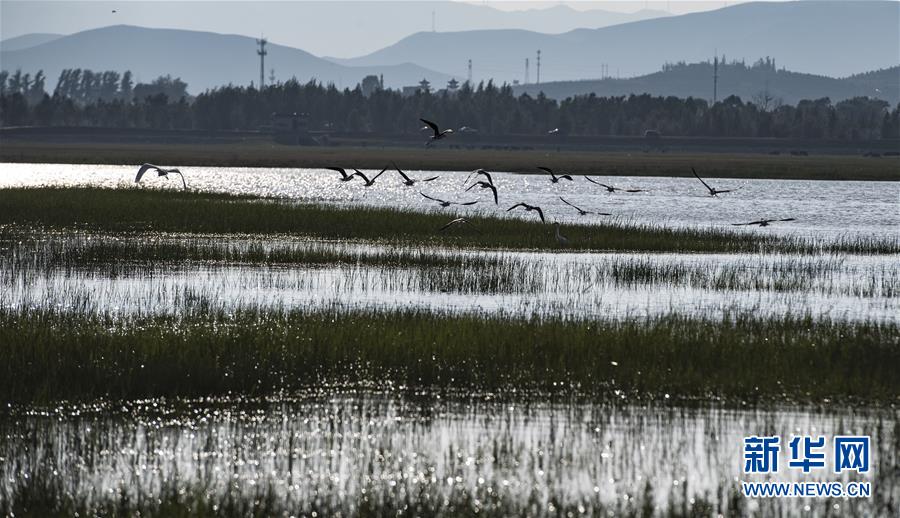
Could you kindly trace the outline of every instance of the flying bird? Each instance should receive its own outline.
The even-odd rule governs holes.
[[[523,207],[527,212],[536,211],[538,214],[542,222],[546,222],[545,221],[544,215],[542,210],[539,206],[535,206],[524,203],[519,203],[507,209],[507,213],[518,207]]]
[[[749,222],[747,223],[743,223],[731,224],[734,226],[742,226],[757,225],[761,227],[765,227],[774,222],[784,222],[795,221],[795,218],[787,218],[785,219],[767,219]]]
[[[622,189],[598,182],[594,180],[587,176],[584,177],[590,182],[605,188],[608,192],[613,193],[617,191],[622,191],[631,193],[642,192],[646,192],[645,190],[639,189]]]
[[[420,191],[419,193],[424,197],[428,199],[439,203],[441,207],[447,208],[452,205],[456,205],[467,206],[476,204],[478,200],[469,202],[454,202],[438,199],[425,194]]]
[[[351,176],[358,176],[363,179],[365,187],[369,187],[373,185],[379,176],[381,176],[388,168],[383,168],[380,172],[370,179],[364,175],[360,170],[354,169],[356,172]]]
[[[731,190],[719,190],[715,189],[710,186],[697,174],[696,170],[692,167],[692,171],[694,175],[708,190],[711,196],[717,196],[718,194],[732,192]]]
[[[438,176],[431,177],[426,179],[413,179],[408,176],[394,163],[394,167],[403,179],[403,184],[407,186],[413,186],[419,182],[429,182],[435,180],[439,178]]]
[[[556,222],[555,225],[555,236],[559,245],[562,246],[567,246],[570,244],[570,240],[560,232],[560,223]]]
[[[605,213],[601,213],[589,211],[580,208],[561,197],[558,198],[567,205],[573,208],[582,216],[590,214],[601,215],[606,216],[610,216],[613,214]]]
[[[464,185],[468,183],[472,176],[484,176],[491,185],[494,185],[491,175],[483,169],[476,169],[469,174],[464,182]]]
[[[445,231],[447,229],[456,225],[471,225],[476,232],[480,232],[475,226],[473,222],[463,217],[455,218],[440,228],[438,231],[441,232]]]
[[[562,179],[566,179],[570,181],[573,181],[570,175],[564,174],[558,176],[554,174],[553,170],[549,168],[541,166],[538,166],[538,170],[539,169],[549,174],[551,178],[551,183],[558,183]]]
[[[135,179],[135,183],[141,182],[140,181],[145,172],[152,169],[157,171],[159,177],[164,177],[168,178],[168,174],[176,174],[180,176],[182,180],[184,190],[187,190],[186,182],[182,173],[176,168],[164,168],[156,165],[145,163],[140,168]]]
[[[342,175],[340,181],[345,182],[351,181],[355,175],[351,174],[348,174],[344,168],[336,167],[327,167],[324,169],[338,172]]]
[[[441,131],[437,125],[433,122],[420,118],[420,121],[430,127],[434,134],[430,138],[429,142],[426,142],[426,146],[429,146],[436,141],[445,138],[453,133],[453,129],[446,129]]]
[[[475,187],[479,187],[483,189],[488,189],[492,191],[495,202],[495,205],[498,204],[498,195],[497,190],[495,186],[488,182],[483,181],[479,181],[464,190],[469,191]]]

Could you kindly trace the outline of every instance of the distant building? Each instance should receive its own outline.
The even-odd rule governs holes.
[[[431,89],[431,84],[427,79],[423,78],[423,80],[419,82],[419,84],[415,86],[406,86],[402,87],[401,94],[403,97],[407,97],[412,96],[420,92],[430,93]]]
[[[371,96],[375,91],[383,89],[383,76],[368,75],[361,80],[360,87],[363,95],[367,97]]]
[[[452,93],[456,91],[460,86],[460,83],[454,78],[450,78],[452,79],[448,81],[447,86],[447,90]]]

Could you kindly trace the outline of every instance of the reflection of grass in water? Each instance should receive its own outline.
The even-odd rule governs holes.
[[[138,317],[128,320],[26,309],[0,312],[0,399],[7,401],[35,401],[74,398],[214,395],[228,393],[257,394],[311,384],[323,379],[392,380],[409,386],[496,389],[513,386],[538,390],[584,393],[602,397],[619,390],[627,394],[689,398],[786,399],[817,400],[825,397],[893,401],[900,389],[896,368],[900,361],[900,334],[896,324],[827,322],[793,317],[776,318],[730,317],[715,322],[678,316],[610,322],[566,321],[554,318],[525,320],[477,315],[446,316],[414,311],[297,311],[284,313],[240,311],[230,315],[209,313],[200,307],[183,317]]]
[[[744,428],[778,434],[815,423],[817,431],[830,435],[850,425],[855,433],[871,435],[874,470],[865,478],[880,490],[870,499],[841,500],[841,511],[860,516],[885,515],[898,479],[897,414],[892,410],[857,413],[846,422],[847,409],[825,413],[790,408],[783,412],[734,412],[714,404],[689,410],[665,405],[586,405],[564,402],[549,404],[527,399],[495,400],[496,394],[462,397],[428,392],[313,389],[288,398],[233,398],[191,401],[153,399],[120,404],[65,405],[8,414],[10,419],[0,419],[0,455],[10,462],[0,466],[0,513],[4,502],[35,515],[84,513],[89,507],[103,514],[171,514],[182,509],[201,515],[224,514],[250,514],[248,507],[266,515],[311,513],[354,515],[355,504],[374,514],[398,511],[413,494],[417,515],[473,513],[478,508],[486,515],[554,515],[555,510],[594,515],[608,510],[626,516],[658,503],[657,516],[710,516],[710,508],[726,516],[744,515],[748,501],[736,495],[735,474],[739,472],[739,441]],[[768,499],[760,515],[796,515],[802,507],[811,503],[813,515],[834,511],[829,500]]]
[[[0,189],[0,224],[29,224],[60,228],[82,228],[107,231],[142,230],[182,232],[288,234],[330,239],[363,239],[389,242],[440,243],[454,246],[529,249],[544,249],[556,246],[551,227],[535,222],[509,218],[475,217],[483,231],[479,233],[468,229],[440,235],[435,231],[449,220],[450,213],[425,213],[390,209],[358,208],[351,209],[291,203],[272,200],[264,201],[234,196],[135,189],[61,188]],[[722,252],[756,251],[762,249],[774,251],[812,251],[821,248],[805,241],[711,229],[676,229],[645,225],[570,225],[566,227],[575,248],[616,250]],[[827,249],[864,253],[887,253],[900,251],[900,242],[863,238],[827,245]]]
[[[900,289],[900,272],[879,262],[858,266],[864,270],[855,274],[840,256],[776,256],[756,255],[745,261],[691,260],[664,255],[604,256],[595,261],[564,261],[557,263],[505,252],[466,253],[452,250],[437,251],[424,245],[370,249],[364,246],[347,247],[334,243],[281,240],[275,243],[256,238],[148,234],[123,236],[80,234],[76,235],[0,230],[0,265],[5,266],[0,281],[9,283],[24,271],[80,270],[107,276],[144,276],[152,267],[164,271],[195,267],[270,265],[302,267],[352,265],[375,269],[376,273],[392,277],[392,289],[400,289],[399,281],[407,280],[409,289],[463,293],[538,293],[542,291],[581,293],[604,282],[619,287],[651,286],[686,287],[707,290],[745,290],[779,292],[798,292],[866,297],[893,297]],[[406,271],[395,276],[399,268]]]

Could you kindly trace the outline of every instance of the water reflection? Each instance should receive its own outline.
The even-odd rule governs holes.
[[[330,254],[340,261],[315,265],[274,265],[186,263],[142,264],[111,262],[87,265],[73,262],[91,241],[89,237],[52,237],[6,244],[0,252],[1,284],[0,306],[11,309],[40,307],[92,312],[135,315],[183,313],[199,307],[231,311],[243,308],[270,310],[378,307],[386,309],[408,308],[517,316],[563,316],[583,318],[629,318],[675,313],[719,319],[722,314],[752,312],[760,316],[808,315],[837,320],[897,321],[900,274],[892,256],[725,254],[656,254],[622,253],[563,254],[541,253],[385,248],[363,244],[213,239],[188,239],[192,246],[224,247],[234,256],[257,245],[300,253]],[[442,257],[452,262],[430,266],[415,262],[424,257]],[[155,244],[182,242],[179,238],[156,237]],[[385,264],[371,259],[380,257],[391,257]],[[133,243],[144,246],[147,241],[136,238]]]
[[[722,514],[777,511],[793,514],[809,505],[815,510],[874,515],[896,506],[900,493],[900,449],[896,448],[898,421],[897,410],[820,412],[800,409],[764,410],[733,410],[711,407],[693,409],[563,402],[538,402],[494,395],[467,397],[340,390],[272,399],[188,402],[144,401],[123,406],[63,407],[47,411],[13,411],[0,422],[0,496],[11,498],[28,477],[52,477],[64,492],[95,507],[106,501],[137,503],[199,489],[209,500],[225,502],[228,495],[252,500],[268,493],[286,509],[308,511],[315,508],[354,514],[364,505],[387,510],[413,496],[421,505],[447,509],[450,502],[462,509],[499,509],[506,513],[552,514],[554,509],[587,513],[632,509],[649,505],[659,511],[705,502]],[[871,434],[874,472],[867,476],[835,475],[825,471],[809,475],[785,468],[772,481],[869,480],[876,490],[873,499],[837,500],[773,499],[769,501],[733,498],[740,480],[766,480],[762,477],[741,474],[743,437],[750,434],[793,435]]]

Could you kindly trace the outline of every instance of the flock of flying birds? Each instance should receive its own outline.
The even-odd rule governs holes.
[[[483,169],[477,169],[469,174],[462,185],[466,193],[475,189],[486,190],[491,192],[495,205],[499,205],[498,189],[490,173]],[[340,167],[326,167],[325,169],[340,173],[340,182],[350,182],[356,177],[360,178],[365,187],[370,187],[390,168],[386,167],[378,173],[370,177],[357,169],[350,173],[345,169]],[[157,176],[167,178],[171,175],[178,175],[182,181],[183,187],[187,191],[187,184],[183,174],[176,168],[166,168],[145,162],[140,168],[135,179],[136,183],[140,182],[145,173],[151,170],[157,171]],[[452,129],[441,130],[438,125],[425,119],[419,119],[426,124],[422,129],[430,129],[433,133],[425,145],[427,146],[454,133]],[[439,179],[438,175],[419,179],[411,177],[394,163],[393,168],[401,177],[403,185],[413,187],[421,183],[427,183]],[[478,200],[468,201],[456,201],[444,200],[418,191],[421,196],[446,208],[456,205],[461,206],[470,206],[476,204]],[[519,202],[505,210],[509,212],[520,208],[527,212],[535,212],[542,222],[546,222],[544,211],[540,206]],[[575,182],[570,174],[558,174],[549,167],[540,166],[536,168],[547,174],[551,183],[556,184],[562,181]],[[621,192],[630,193],[648,192],[643,189],[624,189],[602,183],[588,176],[583,176],[586,180],[605,189],[609,193]],[[743,223],[737,223],[733,226],[753,226],[766,227],[772,223],[794,221],[795,217],[783,219],[764,219]],[[581,215],[611,216],[613,214],[586,210],[559,196],[560,200]],[[694,175],[703,185],[711,196],[732,192],[732,189],[717,189],[711,186],[699,176],[695,169],[691,168]],[[452,220],[438,230],[442,232],[457,225],[472,225],[471,221],[463,216]],[[560,223],[555,223],[557,241],[564,246],[570,241],[560,233]],[[470,183],[473,178],[477,181]]]

